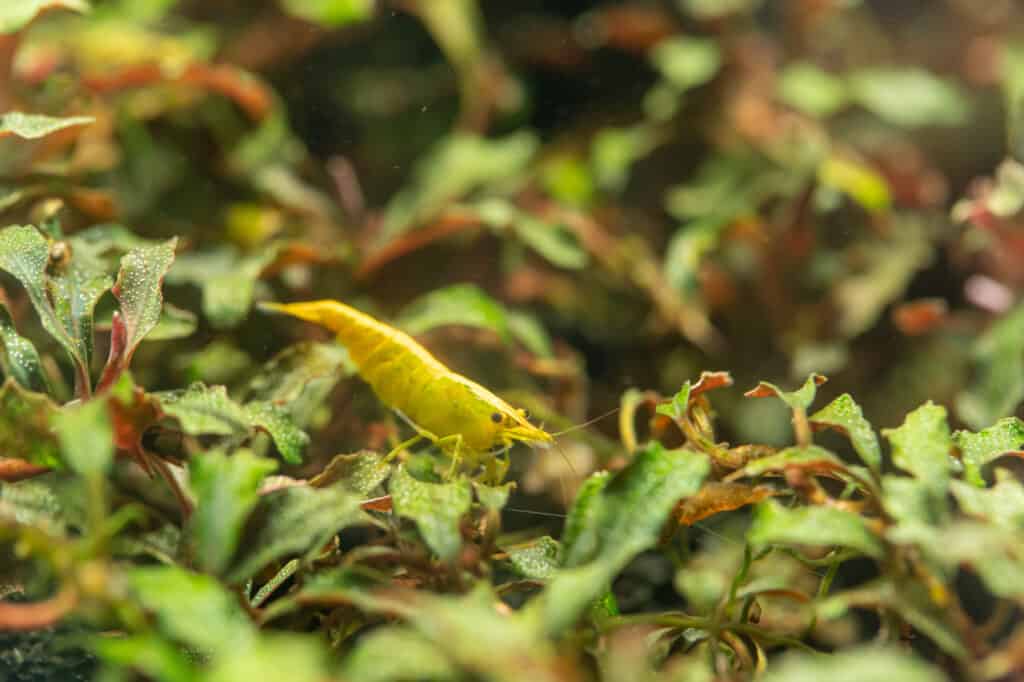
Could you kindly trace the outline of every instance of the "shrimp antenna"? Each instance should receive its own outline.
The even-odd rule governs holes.
[[[563,435],[589,426],[599,421],[615,414],[620,411],[621,407],[617,407],[609,411],[596,417],[584,422],[567,428],[561,431],[550,434],[554,437],[558,437]]]

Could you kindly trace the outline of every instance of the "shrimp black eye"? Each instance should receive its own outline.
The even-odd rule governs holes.
[[[496,412],[491,415],[491,419],[494,423],[499,424],[502,422],[502,416],[500,413]]]
[[[524,409],[520,409],[519,412],[523,419],[529,420],[530,416],[530,414],[528,410]]]

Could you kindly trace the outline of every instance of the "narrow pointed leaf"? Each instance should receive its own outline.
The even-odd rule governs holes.
[[[864,418],[862,410],[849,394],[843,394],[810,417],[811,423],[827,426],[843,432],[850,440],[856,452],[864,463],[874,471],[879,471],[881,464],[881,452],[877,436],[868,421]]]

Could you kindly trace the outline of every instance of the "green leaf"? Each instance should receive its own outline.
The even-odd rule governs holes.
[[[656,147],[656,138],[651,129],[641,124],[626,128],[605,127],[594,138],[591,149],[591,166],[594,179],[599,187],[615,192],[624,190],[628,182],[630,169],[634,163],[648,155]]]
[[[711,80],[720,69],[722,61],[721,54],[717,45],[713,40],[678,36],[658,42],[651,52],[651,59],[654,65],[671,85],[681,92],[703,84]]]
[[[4,374],[14,379],[23,387],[32,391],[49,392],[49,382],[43,370],[39,354],[32,342],[18,334],[6,305],[0,302],[0,342],[3,350],[0,359]]]
[[[946,417],[946,409],[929,401],[906,416],[902,425],[894,429],[886,429],[881,432],[891,442],[893,463],[898,467],[918,477],[937,495],[944,495],[947,483],[952,467],[951,451],[953,443]]]
[[[4,114],[0,114],[0,138],[9,135],[13,135],[25,139],[38,139],[64,129],[92,123],[94,119],[88,116],[56,117],[12,111]],[[0,15],[0,35],[11,31],[4,31],[4,18]],[[22,3],[27,0],[17,0]],[[1,15],[4,10],[0,10]]]
[[[367,20],[372,17],[375,5],[374,0],[280,0],[282,8],[288,13],[300,18],[332,28]]]
[[[882,558],[886,552],[882,541],[870,531],[864,519],[856,514],[835,508],[814,506],[789,509],[771,499],[757,505],[753,521],[747,533],[747,539],[752,544],[760,546],[772,544],[790,544],[815,546],[832,545],[850,548],[874,558]]]
[[[342,665],[342,678],[364,682],[392,682],[396,680],[438,680],[457,679],[457,670],[445,655],[428,639],[407,626],[392,626],[377,628],[359,640],[359,646],[355,646]]]
[[[229,457],[225,453],[215,451],[193,457],[189,464],[189,483],[197,501],[195,509],[189,520],[189,533],[195,549],[196,562],[201,569],[219,574],[227,567],[238,545],[241,529],[248,515],[258,501],[257,490],[265,476],[276,469],[276,462],[256,456],[248,450],[237,450]]]
[[[453,559],[461,547],[460,519],[469,511],[472,500],[470,488],[466,480],[440,484],[422,482],[412,477],[403,466],[399,466],[391,477],[389,488],[396,514],[414,521],[422,537],[430,549],[445,561]]]
[[[153,679],[158,679],[164,682],[193,682],[199,675],[186,654],[180,647],[153,634],[139,634],[126,636],[110,637],[98,636],[90,639],[90,649],[108,665],[137,671]]]
[[[198,327],[198,317],[190,311],[165,303],[162,307],[160,316],[155,326],[145,335],[145,339],[150,341],[171,340],[186,338],[192,335]]]
[[[312,559],[335,533],[349,526],[369,523],[370,519],[360,508],[360,497],[340,486],[318,489],[302,486],[285,488],[263,496],[249,520],[239,554],[226,575],[230,582],[241,582],[251,577],[270,563],[286,557],[298,556],[305,563]]]
[[[831,427],[844,433],[850,440],[854,449],[864,463],[874,471],[879,471],[881,467],[881,452],[877,436],[870,423],[866,420],[860,407],[847,392],[846,392],[810,417],[811,423]]]
[[[202,289],[202,311],[215,328],[231,328],[240,323],[249,312],[254,296],[256,282],[266,267],[274,262],[283,246],[282,241],[260,247],[259,252],[243,256],[233,247],[218,248],[202,252],[181,254],[167,272],[166,281],[176,284],[193,283]]]
[[[415,165],[411,182],[391,200],[387,207],[377,247],[383,246],[410,229],[436,216],[452,202],[479,188],[500,183],[507,183],[524,171],[539,147],[539,141],[532,133],[520,132],[498,139],[487,139],[474,135],[460,133],[445,138]]]
[[[963,512],[969,515],[987,520],[996,525],[1016,531],[1024,530],[1024,488],[1011,472],[1003,470],[996,470],[997,482],[992,488],[983,489],[955,480],[951,482],[951,491]]]
[[[991,424],[1000,418],[1011,415],[1024,397],[1024,304],[1020,304],[997,321],[977,339],[972,350],[977,366],[977,377],[971,387],[957,397],[957,410],[961,418],[974,429],[980,429]]]
[[[652,443],[638,453],[630,464],[613,477],[595,475],[583,487],[566,523],[562,547],[562,569],[554,575],[544,592],[527,607],[531,618],[537,618],[548,635],[555,635],[574,623],[585,609],[607,591],[611,580],[638,554],[656,545],[664,523],[680,500],[696,493],[711,467],[705,455],[683,450],[665,450],[659,443]]]
[[[827,158],[818,166],[817,178],[822,187],[833,189],[845,194],[855,201],[865,210],[871,213],[882,213],[890,209],[892,201],[889,185],[885,177],[866,163],[839,155],[834,155]]]
[[[361,498],[365,498],[376,490],[390,474],[390,466],[383,462],[383,456],[371,451],[362,451],[357,453],[336,455],[320,473],[309,481],[312,486],[321,488],[330,486],[347,491]]]
[[[162,285],[164,277],[173,263],[178,238],[173,238],[159,245],[137,247],[128,252],[121,260],[121,267],[112,291],[120,304],[120,310],[126,329],[126,344],[122,366],[127,368],[138,345],[159,323],[163,309]]]
[[[321,682],[330,678],[328,670],[324,646],[313,638],[290,633],[286,634],[273,633],[248,640],[243,645],[232,649],[217,658],[202,678],[203,682],[251,682],[255,680],[287,680],[291,682]]]
[[[808,62],[791,62],[781,72],[779,82],[779,96],[782,101],[792,107],[817,118],[823,118],[833,115],[843,108],[847,102],[847,87],[842,79],[823,70]]]
[[[559,567],[560,544],[550,536],[542,536],[529,546],[522,548],[511,548],[507,550],[509,560],[514,570],[523,577],[536,580],[546,580],[554,576]]]
[[[496,511],[502,510],[506,505],[512,491],[516,486],[515,482],[510,482],[503,485],[493,486],[474,481],[473,486],[477,498],[482,507],[489,510]]]
[[[212,577],[187,571],[179,567],[163,566],[159,567],[134,567],[128,573],[129,586],[142,607],[154,613],[160,630],[176,640],[208,654],[218,655],[246,645],[257,633],[236,598]]]
[[[265,401],[252,402],[242,406],[229,397],[224,386],[208,387],[200,383],[194,383],[188,389],[150,393],[164,413],[178,420],[185,432],[194,435],[208,434],[228,436],[244,434],[254,429],[263,430],[270,435],[285,462],[300,463],[302,450],[308,442],[308,436],[293,423],[283,408]]]
[[[1024,421],[1016,417],[1006,417],[993,425],[976,433],[963,430],[953,433],[953,441],[961,452],[961,458],[964,465],[964,477],[968,482],[980,487],[984,486],[983,467],[991,461],[1008,452],[1019,450],[1024,441]]]
[[[683,385],[679,392],[677,392],[669,402],[660,404],[656,406],[656,413],[678,420],[684,418],[688,408],[688,404],[691,388],[691,383],[687,380]]]
[[[916,523],[939,524],[946,516],[944,507],[935,505],[937,501],[933,493],[925,483],[918,479],[904,476],[887,475],[882,478],[884,496],[883,500],[886,512],[895,520],[900,523],[912,524]]]
[[[826,377],[818,374],[811,374],[800,389],[792,392],[785,392],[775,385],[767,382],[759,382],[758,386],[746,393],[746,397],[765,397],[774,395],[783,401],[793,410],[806,410],[813,402],[816,396],[816,388],[827,381]]]
[[[848,78],[849,93],[852,99],[881,118],[897,126],[911,128],[933,125],[942,126],[960,126],[967,121],[971,109],[966,95],[955,83],[918,68],[879,68],[862,70],[852,73]]]
[[[862,682],[866,680],[892,679],[902,682],[942,682],[947,678],[939,669],[923,661],[908,650],[862,645],[832,654],[824,655],[815,653],[791,652],[780,661],[771,665],[767,673],[761,678],[762,682],[818,682],[825,680],[832,682]]]
[[[97,476],[105,474],[112,465],[114,456],[114,438],[112,422],[105,401],[94,400],[61,410],[53,415],[52,422],[58,438],[63,458],[70,469],[85,476]]]
[[[818,446],[811,445],[804,447],[797,446],[786,448],[777,453],[752,460],[741,469],[731,474],[727,480],[742,477],[756,477],[768,472],[783,471],[791,467],[801,469],[821,471],[842,471],[846,468],[843,462],[835,455],[829,451]]]
[[[80,12],[87,12],[90,8],[87,0],[14,0],[10,2],[4,2],[0,8],[0,34],[13,33],[22,29],[28,24],[42,11],[49,8],[64,8]],[[2,130],[3,121],[0,117],[0,130]]]
[[[22,459],[42,466],[59,467],[61,461],[58,455],[58,445],[57,440],[51,429],[50,419],[58,411],[58,407],[47,395],[26,390],[12,378],[8,378],[0,389],[0,452],[2,456]]]
[[[105,271],[98,270],[80,259],[74,257],[69,265],[57,269],[48,278],[47,284],[56,315],[67,335],[76,348],[77,356],[81,358],[87,373],[92,361],[94,341],[94,309],[101,296],[111,287],[112,279]]]
[[[566,269],[577,270],[585,267],[589,260],[588,254],[581,246],[575,236],[562,225],[541,220],[524,212],[518,212],[516,218],[512,223],[513,231],[520,241],[555,266]]]

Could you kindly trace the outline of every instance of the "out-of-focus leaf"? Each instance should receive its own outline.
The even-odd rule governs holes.
[[[47,392],[49,388],[49,382],[43,370],[39,354],[32,342],[18,334],[6,306],[0,303],[0,342],[2,342],[2,354],[0,354],[0,365],[7,376],[15,379],[20,385],[29,390],[40,392]]]
[[[572,234],[561,225],[544,221],[525,213],[520,212],[512,224],[512,229],[520,241],[555,266],[566,269],[577,270],[585,267],[589,259],[587,254]]]
[[[288,347],[273,358],[250,380],[245,392],[246,399],[267,400],[282,404],[289,404],[298,400],[312,383],[322,383],[332,386],[346,374],[347,351],[340,344],[301,342]]]
[[[848,78],[850,96],[856,102],[881,118],[897,126],[912,128],[931,125],[948,126],[959,126],[965,122],[970,112],[970,106],[966,95],[955,83],[918,68],[879,68],[854,72]]]
[[[148,341],[171,340],[189,337],[194,333],[198,326],[198,320],[195,314],[187,310],[165,303],[162,308],[160,316],[156,324],[145,337]]]
[[[511,482],[501,485],[493,486],[474,481],[473,486],[477,499],[482,507],[488,510],[499,511],[505,507],[512,491],[515,486],[515,482]]]
[[[25,389],[13,379],[9,377],[0,388],[0,452],[3,456],[21,459],[40,465],[54,467],[60,465],[57,440],[50,427],[51,416],[58,411],[58,406],[45,394],[32,392]]]
[[[398,467],[390,479],[389,489],[396,514],[414,521],[426,544],[443,560],[452,560],[460,549],[462,541],[459,525],[461,518],[469,511],[472,500],[470,488],[466,481],[439,484],[422,482],[414,478],[402,467]]]
[[[697,20],[706,21],[712,21],[743,13],[751,12],[762,4],[763,0],[678,0],[677,4],[686,12]]]
[[[854,449],[864,463],[873,470],[878,471],[881,466],[881,452],[877,436],[871,425],[864,417],[861,408],[848,393],[840,396],[810,417],[811,423],[829,427],[844,433],[850,440]]]
[[[662,75],[674,88],[681,92],[703,84],[711,80],[720,69],[722,60],[718,45],[712,40],[708,39],[679,36],[659,42],[651,51],[651,60]]]
[[[942,507],[937,508],[934,496],[928,487],[921,480],[900,475],[885,475],[882,479],[884,495],[883,500],[886,511],[895,520],[900,523],[911,524],[919,523],[932,524],[939,524],[944,516]]]
[[[824,679],[833,682],[862,682],[867,680],[893,679],[902,682],[941,682],[947,678],[940,670],[924,662],[907,651],[876,646],[870,647],[862,646],[829,655],[798,653],[791,653],[772,665],[767,673],[761,678],[765,682],[819,682]]]
[[[783,102],[812,116],[820,118],[828,117],[842,109],[847,104],[847,90],[844,81],[839,77],[829,73],[808,62],[794,62],[787,65],[780,74],[779,87],[779,96]]]
[[[597,482],[583,488],[566,524],[563,540],[562,569],[556,573],[543,593],[530,604],[528,611],[540,620],[545,633],[556,634],[576,621],[582,611],[607,591],[610,581],[633,557],[656,544],[662,527],[679,501],[696,493],[711,467],[705,455],[683,450],[665,450],[660,444],[652,443],[636,455],[631,464],[611,478],[600,474],[589,480]]]
[[[856,336],[871,327],[888,304],[901,295],[916,272],[931,263],[933,251],[923,228],[907,220],[902,220],[891,232],[890,239],[871,242],[861,247],[860,260],[868,264],[863,270],[839,279],[832,292],[834,300],[840,311],[840,331],[847,337]]]
[[[1009,417],[1000,420],[995,424],[976,433],[961,430],[953,434],[953,441],[960,450],[964,467],[964,479],[977,486],[984,486],[984,480],[981,469],[989,462],[1005,453],[1019,450],[1024,441],[1024,421],[1016,417]]]
[[[937,495],[944,495],[952,466],[951,451],[953,443],[946,417],[946,409],[929,401],[906,416],[902,425],[894,429],[885,429],[882,433],[892,444],[892,460],[895,465],[922,480]]]
[[[279,242],[264,246],[254,254],[242,256],[234,248],[224,248],[181,255],[167,273],[166,282],[177,284],[192,283],[202,288],[202,312],[216,328],[229,328],[235,326],[245,318],[251,308],[256,282],[264,269],[276,259],[282,247]]]
[[[961,418],[974,429],[980,429],[991,424],[1000,418],[1011,415],[1024,397],[1024,304],[1020,304],[997,321],[976,340],[973,350],[973,355],[978,366],[977,377],[971,387],[957,397],[957,410]]]
[[[114,445],[113,428],[106,404],[100,400],[93,400],[81,404],[73,408],[66,408],[54,414],[51,420],[58,437],[63,458],[71,470],[88,477],[103,476],[111,466],[114,456]]]
[[[227,566],[237,547],[241,530],[246,518],[258,500],[257,491],[263,478],[277,467],[275,461],[254,456],[249,450],[237,450],[229,456],[222,452],[209,452],[192,458],[189,465],[190,486],[197,499],[197,505],[189,521],[189,530],[195,550],[195,559],[200,568],[215,573],[223,571]]]
[[[675,290],[686,296],[694,296],[698,291],[698,275],[703,258],[718,245],[721,235],[729,222],[715,216],[707,219],[699,219],[691,222],[677,230],[672,237],[666,250],[664,265],[666,279]]]
[[[994,524],[1012,530],[1019,531],[1024,529],[1024,486],[1010,473],[1004,470],[997,470],[997,483],[990,488],[983,489],[955,480],[951,482],[951,491],[964,513],[973,516],[987,520]]]
[[[130,570],[128,580],[131,589],[143,607],[154,613],[161,630],[171,637],[208,654],[222,654],[247,645],[255,635],[255,630],[236,598],[211,576],[193,573],[178,567],[164,566],[160,567],[137,567]]]
[[[839,191],[847,195],[867,211],[873,213],[882,213],[890,208],[892,200],[886,178],[864,163],[849,158],[833,155],[822,162],[818,169],[818,179],[822,186]]]
[[[775,494],[771,488],[764,486],[754,486],[731,482],[712,481],[707,483],[694,495],[683,500],[674,513],[677,521],[680,525],[690,525],[721,512],[734,510],[748,505],[755,504]]]
[[[258,401],[241,406],[229,397],[224,386],[207,386],[197,382],[186,389],[162,392],[151,394],[165,414],[177,419],[188,434],[239,435],[256,428],[268,432],[285,461],[292,463],[300,463],[302,451],[308,442],[308,436],[291,421],[284,409],[270,402]]]
[[[591,150],[591,166],[595,183],[600,187],[614,192],[623,191],[628,181],[630,168],[637,161],[648,155],[656,145],[656,140],[651,130],[642,124],[627,128],[604,128],[594,139]]]
[[[387,208],[378,244],[385,244],[418,224],[435,216],[451,202],[475,190],[491,184],[507,182],[522,172],[533,157],[539,145],[537,138],[530,133],[520,132],[500,139],[490,140],[467,134],[457,134],[445,139],[415,166],[411,183],[391,200]]]
[[[116,637],[96,637],[91,640],[90,648],[102,660],[109,664],[137,671],[151,678],[163,680],[167,682],[191,682],[197,678],[199,674],[184,651],[178,646],[151,633]]]
[[[332,28],[369,19],[372,15],[375,5],[374,0],[281,0],[281,5],[285,11],[297,17],[318,23]]]
[[[273,680],[288,680],[292,682],[320,682],[330,678],[324,648],[314,639],[291,633],[285,634],[264,634],[218,656],[203,677],[204,682],[249,682],[260,679]]]
[[[749,477],[759,476],[765,473],[781,471],[792,468],[815,472],[824,472],[841,471],[845,469],[845,465],[837,456],[825,449],[818,446],[811,445],[804,447],[791,447],[774,454],[752,460],[741,469],[730,474],[730,478]]]
[[[691,388],[690,382],[686,380],[679,392],[677,392],[669,402],[660,404],[656,406],[656,413],[664,415],[674,419],[681,419],[685,417],[687,411]]]
[[[514,570],[523,577],[538,580],[545,580],[551,578],[557,571],[559,567],[558,557],[560,552],[559,542],[548,536],[543,536],[527,547],[508,550],[509,560]]]
[[[303,486],[285,488],[263,496],[249,520],[239,554],[235,559],[226,577],[232,582],[244,581],[273,561],[297,554],[304,563],[316,555],[332,535],[347,527],[370,522],[369,517],[360,510],[360,497],[343,488],[336,486],[320,489]]]
[[[535,355],[546,358],[554,356],[551,338],[541,322],[536,318],[528,313],[511,310],[506,310],[506,320],[510,334],[515,338],[528,350]]]
[[[1019,159],[1024,157],[1024,47],[1020,43],[1003,45],[1002,63],[1003,77],[1002,83],[1006,110],[1008,148],[1012,156]]]
[[[783,391],[775,385],[767,382],[760,382],[757,387],[745,393],[745,397],[778,397],[792,409],[806,410],[813,402],[816,396],[817,387],[825,383],[828,378],[818,374],[811,374],[800,389],[790,392]]]
[[[93,123],[94,119],[88,116],[54,117],[37,114],[28,114],[16,111],[0,114],[0,136],[13,135],[26,139],[38,139],[67,128]],[[0,14],[0,34],[8,32],[4,30],[4,17]],[[31,0],[14,0],[13,5],[27,2],[31,3]],[[5,10],[0,9],[1,13]]]
[[[450,661],[435,645],[412,629],[404,626],[380,627],[359,640],[359,646],[355,648],[344,661],[342,672],[344,678],[366,682],[391,682],[395,680],[416,679],[444,680],[457,678],[457,671]],[[396,657],[396,652],[402,652]]]
[[[838,509],[818,506],[789,509],[774,501],[768,500],[758,506],[746,537],[750,543],[761,546],[772,544],[790,544],[816,546],[832,545],[850,548],[875,558],[882,558],[885,552],[884,545],[868,528],[863,518],[853,513]]]

